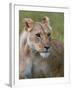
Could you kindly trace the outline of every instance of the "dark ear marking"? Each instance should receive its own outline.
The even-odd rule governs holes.
[[[49,37],[51,34],[52,33],[48,33],[47,36]]]
[[[48,24],[49,20],[49,17],[45,16],[44,15],[43,20],[42,22],[46,24]]]
[[[44,16],[42,22],[43,24],[47,26],[51,33],[52,30],[52,27],[50,25],[50,20],[48,16]]]
[[[33,20],[30,18],[24,18],[23,21],[25,29],[25,30],[30,31],[32,30],[33,26]]]

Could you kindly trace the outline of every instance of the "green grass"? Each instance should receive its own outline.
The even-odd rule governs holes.
[[[52,33],[52,38],[55,39],[59,40],[63,42],[64,40],[64,13],[48,12],[44,12],[32,11],[24,11],[20,10],[19,13],[19,29],[21,33],[22,31],[24,26],[23,23],[23,18],[28,17],[32,18],[34,21],[41,21],[44,16],[48,16],[50,19],[50,23],[52,27],[53,32]]]

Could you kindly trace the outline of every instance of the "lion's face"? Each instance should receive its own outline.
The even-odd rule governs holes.
[[[27,42],[31,50],[37,52],[44,58],[48,57],[50,53],[51,47],[51,29],[50,25],[49,27],[47,23],[39,22],[35,22],[32,26],[31,31],[28,31]],[[30,24],[30,23],[29,22],[29,24]]]

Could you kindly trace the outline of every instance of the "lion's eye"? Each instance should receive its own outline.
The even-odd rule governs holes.
[[[51,34],[52,33],[48,33],[47,36],[49,37]]]
[[[36,34],[37,37],[41,37],[40,36],[39,32],[38,34]]]

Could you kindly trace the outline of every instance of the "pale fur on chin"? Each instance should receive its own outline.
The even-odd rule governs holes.
[[[51,53],[40,53],[40,54],[43,58],[47,58],[50,54]]]

